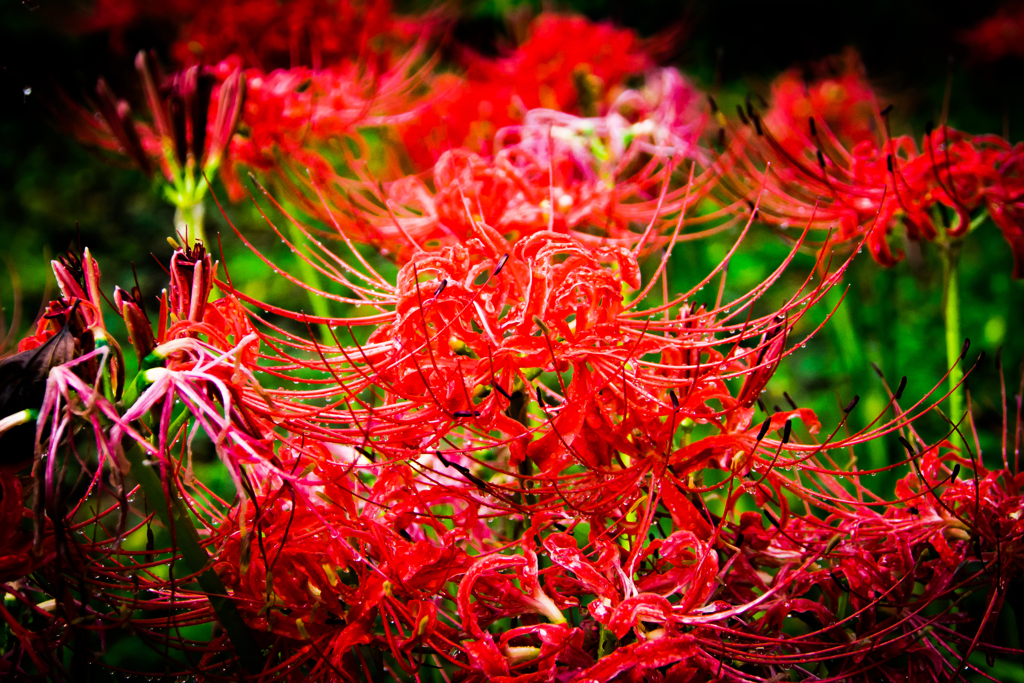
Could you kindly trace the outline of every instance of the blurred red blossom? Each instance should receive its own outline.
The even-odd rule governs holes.
[[[534,19],[523,42],[501,57],[491,58],[466,51],[463,57],[466,77],[438,81],[439,91],[444,93],[431,108],[400,127],[402,138],[414,162],[420,167],[428,167],[444,152],[455,147],[464,147],[479,153],[490,154],[493,135],[503,127],[521,122],[527,111],[539,107],[585,116],[603,114],[615,95],[624,88],[626,77],[643,72],[653,66],[653,60],[644,51],[641,41],[632,31],[616,28],[607,23],[594,23],[582,17],[544,13]]]
[[[813,81],[806,97],[793,96],[798,89],[795,73],[784,74],[774,85],[775,100],[763,114],[750,101],[738,110],[740,125],[725,124],[721,137],[730,139],[725,153],[716,161],[721,196],[742,212],[762,186],[766,188],[759,215],[764,220],[787,228],[811,220],[814,228],[836,231],[840,241],[856,240],[866,234],[866,243],[875,261],[891,267],[903,256],[890,247],[889,236],[901,227],[910,240],[935,240],[940,234],[959,239],[979,222],[974,213],[983,208],[1001,230],[1015,258],[1014,277],[1024,276],[1024,240],[1017,207],[1021,200],[1016,191],[1016,159],[1021,152],[997,135],[972,135],[943,126],[927,130],[919,146],[911,136],[890,136],[887,112],[880,109],[872,90],[857,70],[859,63],[849,52],[844,57],[846,70],[840,78]]]
[[[138,2],[131,0],[98,0],[86,18],[78,18],[71,29],[77,32],[108,31],[115,46],[121,45],[125,31],[144,21],[170,24],[178,33],[170,52],[178,67],[188,67],[198,62],[215,63],[237,54],[246,66],[268,71],[280,68],[307,66],[317,69],[379,49],[389,38],[401,42],[419,33],[419,23],[404,21],[393,13],[391,3],[386,0],[230,0],[210,3],[197,0],[170,0],[160,3]]]
[[[993,62],[1009,56],[1024,58],[1024,6],[1020,2],[1008,2],[992,15],[984,19],[972,28],[964,31],[960,35],[960,41],[969,49],[971,58],[980,63]]]

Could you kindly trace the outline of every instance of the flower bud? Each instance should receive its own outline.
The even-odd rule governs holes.
[[[204,167],[215,167],[220,161],[221,157],[237,127],[242,111],[246,90],[246,81],[243,73],[239,68],[225,79],[220,88],[216,115],[208,152],[205,158]]]
[[[119,313],[124,320],[137,358],[141,361],[155,348],[156,344],[151,325],[141,303],[141,294],[136,286],[131,293],[115,286],[114,301]]]
[[[202,321],[206,304],[213,286],[214,270],[212,259],[201,242],[197,241],[194,246],[180,249],[173,254],[170,264],[170,283],[169,296],[170,312],[178,320]]]

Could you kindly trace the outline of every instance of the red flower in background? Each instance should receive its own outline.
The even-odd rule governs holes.
[[[665,243],[668,233],[680,228],[679,212],[697,204],[714,187],[714,172],[704,171],[691,183],[685,183],[687,166],[695,173],[697,163],[707,158],[698,144],[706,118],[696,90],[673,68],[649,71],[642,87],[622,91],[603,117],[578,117],[545,108],[528,111],[521,124],[500,129],[493,142],[496,152],[488,157],[460,147],[443,153],[433,167],[433,179],[414,174],[377,187],[362,164],[354,164],[357,181],[341,175],[351,169],[332,170],[312,183],[289,182],[292,199],[298,199],[305,212],[333,224],[349,238],[374,245],[404,262],[418,249],[463,243],[486,228],[513,242],[544,230],[568,234],[588,245],[618,245],[633,249],[639,242],[646,250]],[[719,220],[718,213],[687,218],[688,227]],[[339,240],[337,233],[323,232],[325,238]],[[713,231],[725,230],[733,223],[712,227]]]
[[[971,58],[980,63],[994,62],[1009,56],[1024,57],[1024,5],[1017,2],[1010,2],[999,8],[996,13],[980,22],[974,27],[961,33],[960,41],[970,49]]]
[[[372,66],[356,61],[346,61],[321,69],[298,67],[265,73],[256,68],[245,71],[248,87],[246,104],[242,117],[240,134],[234,137],[231,147],[232,164],[223,171],[231,198],[237,200],[244,195],[238,178],[239,168],[269,172],[284,183],[302,185],[308,181],[307,169],[318,177],[326,177],[333,172],[333,164],[344,166],[369,155],[359,129],[366,128],[386,130],[414,118],[429,107],[438,96],[438,79],[430,72],[436,65],[436,59],[427,59],[424,42],[420,41],[392,59],[379,59]],[[237,59],[229,59],[215,67],[218,72],[229,73]],[[386,166],[397,169],[401,162],[391,157]]]
[[[806,145],[805,130],[811,117],[822,124],[849,149],[864,141],[876,143],[885,124],[879,116],[874,91],[866,78],[865,70],[856,51],[849,47],[844,53],[811,66],[813,77],[807,80],[800,69],[792,68],[777,76],[771,85],[772,106],[764,116],[764,122],[770,130],[777,131],[776,139],[790,154],[797,155],[802,153]]]
[[[806,97],[795,97],[794,73],[783,76],[774,88],[776,100],[763,116],[750,102],[738,112],[743,125],[729,128],[730,146],[716,162],[722,196],[742,213],[762,186],[766,188],[760,211],[761,220],[787,227],[808,224],[822,230],[836,229],[840,241],[855,240],[866,234],[866,243],[876,261],[890,267],[903,256],[890,250],[888,236],[901,226],[911,240],[935,240],[940,230],[953,239],[967,234],[977,209],[986,208],[1001,229],[1015,256],[1014,277],[1024,274],[1022,230],[1015,207],[1020,199],[1015,189],[1016,152],[998,136],[974,136],[945,127],[925,132],[920,148],[910,136],[892,137],[871,89],[848,65],[858,63],[846,54],[847,72],[838,80],[829,79],[811,84]]]
[[[461,146],[485,155],[492,152],[491,142],[496,132],[506,126],[519,123],[528,110],[540,107],[586,116],[603,113],[628,76],[640,73],[653,66],[653,61],[643,50],[640,40],[632,31],[617,29],[606,23],[594,23],[581,17],[542,13],[532,22],[527,38],[506,56],[493,59],[467,52],[464,57],[466,72],[465,78],[438,81],[438,91],[444,93],[431,109],[400,128],[403,141],[415,164],[420,168],[429,167],[447,150]]]

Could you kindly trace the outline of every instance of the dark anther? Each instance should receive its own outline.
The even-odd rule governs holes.
[[[737,104],[737,112],[741,120],[744,125],[749,125],[749,121],[746,116],[741,105]]]
[[[467,467],[447,461],[438,449],[435,453],[446,467],[453,467],[478,488],[482,491],[488,492],[487,486],[485,482],[468,471]]]
[[[763,132],[760,120],[755,114],[752,118],[756,131],[759,136],[763,135]]]
[[[907,377],[903,376],[894,395],[894,400],[900,400],[906,387]]]
[[[435,298],[443,292],[447,285],[447,280],[448,279],[444,278],[439,285],[432,296]]]
[[[859,395],[855,395],[848,405],[842,411],[847,414],[851,412],[855,408],[859,401]]]
[[[812,136],[816,137],[817,135],[816,125],[815,121],[813,117],[809,117],[808,121],[811,135]]]
[[[816,150],[816,155],[819,165],[822,169],[826,169],[825,159],[823,154],[820,149]]]
[[[498,263],[492,276],[493,277],[498,275],[501,271],[509,258],[509,254],[505,253],[501,258]]]
[[[930,137],[934,127],[933,122],[929,120],[929,121],[926,122],[925,127],[925,133],[926,137]]]
[[[763,413],[768,413],[768,411],[765,405],[762,400],[763,399],[758,398],[757,400],[757,404]]]
[[[966,337],[960,354],[960,358],[963,359],[966,355],[970,347],[970,339]]]
[[[398,532],[404,539],[408,541],[412,541],[413,540],[410,534],[404,529],[398,529]]]
[[[469,472],[467,468],[453,464],[463,475],[468,480],[476,486],[480,490],[486,493],[489,493],[487,483]]]
[[[887,169],[889,173],[893,173],[894,171],[893,158],[891,154],[887,155]]]
[[[720,128],[718,134],[718,146],[724,148],[726,145],[726,134],[724,128]]]
[[[680,406],[679,401],[674,391],[670,389],[669,394],[675,409],[678,410]]]
[[[792,420],[786,420],[783,432],[782,443],[787,444],[791,435],[792,427]]]
[[[789,404],[793,410],[799,409],[792,397],[784,390],[783,395],[785,399]]]
[[[882,117],[886,117],[887,116],[891,113],[894,108],[894,104],[890,104],[884,108],[880,113]]]
[[[901,435],[899,435],[898,438],[900,442],[907,450],[912,457],[916,457],[917,454],[913,447],[907,439]]]
[[[479,411],[463,411],[453,411],[453,417],[458,418],[478,417],[482,413]]]
[[[536,386],[536,395],[537,401],[539,405],[542,409],[546,406],[539,386]]]
[[[757,118],[757,114],[753,107],[753,106],[748,97],[746,105],[746,112],[749,118],[753,120]]]
[[[839,575],[834,572],[836,571],[830,571],[830,576],[835,583],[844,593],[850,593],[850,588],[846,580]]]
[[[711,109],[711,113],[715,114],[718,110],[717,103],[713,97],[709,95],[708,97],[708,101]]]
[[[777,519],[775,513],[771,509],[766,507],[764,511],[770,522],[774,527],[780,531],[782,530],[781,527],[780,520]]]
[[[511,401],[512,399],[511,395],[504,390],[499,384],[495,383],[494,386],[495,390],[508,400]]]
[[[973,544],[974,553],[976,557],[980,562],[984,562],[982,554],[982,549],[980,540],[980,536],[974,535],[972,540]]]
[[[765,436],[769,430],[771,425],[771,419],[770,417],[762,424],[757,438],[757,442],[760,442]]]
[[[950,479],[950,483],[954,482],[959,474],[961,467],[959,463],[956,463],[953,468],[952,473]]]
[[[782,412],[782,411],[781,407],[777,404],[774,404],[773,408],[775,413],[777,413]]]

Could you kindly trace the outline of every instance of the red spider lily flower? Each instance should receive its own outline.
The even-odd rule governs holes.
[[[951,238],[960,238],[972,227],[973,213],[984,206],[994,218],[1015,254],[1015,276],[1020,276],[1021,230],[1015,219],[1014,156],[1007,142],[995,136],[973,136],[944,127],[926,132],[920,149],[910,137],[889,138],[883,117],[867,85],[850,74],[841,82],[827,81],[813,85],[811,97],[791,98],[792,74],[776,86],[777,101],[763,118],[749,103],[746,111],[740,110],[744,126],[730,129],[733,139],[727,152],[719,160],[720,188],[734,208],[746,213],[745,206],[765,183],[767,190],[758,211],[763,220],[786,227],[812,219],[812,226],[823,230],[837,227],[839,240],[853,240],[864,234],[872,256],[882,265],[891,266],[902,256],[889,248],[888,235],[900,226],[912,240],[934,240],[941,230]],[[815,93],[844,93],[833,100],[813,97]],[[833,131],[827,120],[831,118],[840,129]]]
[[[653,65],[634,33],[578,17],[544,13],[538,16],[530,26],[528,36],[511,54],[495,59],[467,53],[465,81],[452,83],[446,94],[438,99],[433,108],[401,127],[401,134],[411,157],[419,167],[429,167],[447,148],[463,146],[481,153],[489,153],[492,138],[500,128],[518,123],[528,110],[540,107],[574,114],[595,115],[604,111],[610,95],[629,75],[642,72]],[[566,42],[565,37],[572,35],[574,40]]]
[[[230,548],[219,570],[238,595],[248,595],[247,618],[254,627],[270,629],[294,642],[294,658],[325,657],[318,671],[342,670],[354,645],[374,643],[390,652],[397,666],[416,668],[405,647],[414,637],[450,661],[453,646],[465,654],[463,664],[480,675],[511,676],[527,671],[582,672],[593,665],[582,627],[567,626],[565,612],[589,595],[590,623],[619,639],[653,621],[663,630],[646,640],[680,644],[675,628],[685,616],[730,612],[712,599],[720,561],[713,548],[722,531],[687,496],[701,467],[719,467],[733,477],[768,477],[790,432],[781,441],[750,430],[750,417],[729,417],[753,404],[783,352],[786,331],[828,285],[795,295],[786,315],[734,320],[769,283],[737,302],[682,308],[679,320],[654,321],[624,296],[624,287],[641,288],[634,254],[627,249],[589,246],[562,232],[538,232],[514,244],[482,226],[476,238],[434,251],[414,251],[391,286],[364,261],[362,269],[341,265],[321,249],[308,262],[352,289],[356,297],[333,297],[383,311],[362,320],[319,319],[261,306],[302,323],[376,327],[364,344],[324,346],[271,327],[262,339],[272,351],[265,371],[285,376],[299,368],[320,373],[313,389],[269,390],[265,408],[249,407],[294,434],[283,462],[265,471],[252,498],[258,509],[223,526]],[[432,616],[414,617],[409,599],[456,601],[461,631],[445,631]],[[292,528],[306,530],[310,543],[285,550],[302,572],[279,571],[272,544],[256,552],[259,538],[285,538]],[[666,540],[646,544],[657,500],[663,496],[679,529]],[[552,524],[576,524],[589,519],[593,551],[579,548],[575,537],[552,530]],[[630,647],[621,667],[643,655],[640,665],[664,666],[658,645]],[[723,433],[674,448],[672,439],[698,422]],[[535,620],[497,641],[483,625],[531,615]],[[782,431],[787,418],[802,417],[815,431],[816,422],[808,411],[793,411],[765,426]],[[523,522],[530,513],[530,531],[509,532],[498,516]],[[748,378],[735,398],[724,380],[733,375]],[[440,527],[434,507],[443,502],[453,506]],[[535,558],[543,552],[555,565],[542,571]],[[303,477],[284,475],[291,457]],[[327,628],[344,610],[344,629]],[[384,632],[372,625],[377,614],[386,615]],[[763,600],[752,598],[743,609],[753,611]],[[573,645],[556,652],[556,637]],[[553,376],[546,384],[534,383],[546,371]],[[738,344],[762,337],[751,350]],[[751,452],[743,468],[731,464]],[[660,353],[661,363],[640,360]],[[648,562],[658,570],[638,572]]]

